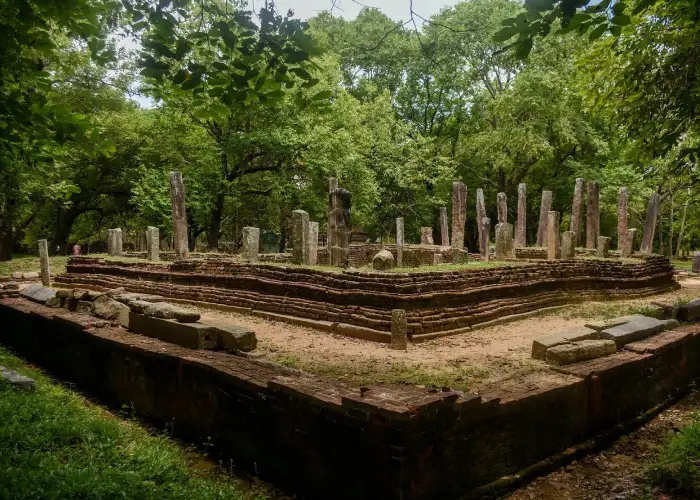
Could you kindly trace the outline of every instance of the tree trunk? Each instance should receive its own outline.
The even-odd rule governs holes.
[[[211,220],[207,232],[207,243],[209,251],[218,252],[218,243],[221,232],[221,224],[223,216],[225,198],[223,193],[219,193],[212,211]]]
[[[0,215],[0,261],[11,261],[14,243],[14,225],[15,221],[17,204],[13,198],[6,199],[6,201],[1,214]]]
[[[678,237],[676,249],[676,257],[680,257],[682,239],[685,227],[687,207],[688,203],[687,199],[685,203],[684,203],[682,219],[681,220],[681,224]]]
[[[659,231],[659,255],[664,255],[664,248],[663,225],[663,218],[661,214],[661,208],[659,211],[658,223]],[[653,242],[652,244],[652,254],[653,252]]]
[[[670,206],[669,229],[668,252],[667,250],[669,260],[673,259],[673,242],[674,230],[673,232],[674,216],[673,196],[672,193],[669,199]]]

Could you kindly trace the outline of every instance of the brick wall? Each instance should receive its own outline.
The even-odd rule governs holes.
[[[481,395],[463,395],[450,390],[434,390],[403,386],[371,386],[363,390],[335,381],[290,370],[279,365],[220,352],[191,350],[115,328],[94,328],[94,318],[17,299],[1,299],[0,304],[0,342],[63,379],[113,405],[130,404],[140,416],[159,422],[174,422],[173,435],[198,443],[210,441],[218,456],[306,498],[417,500],[460,497],[476,488],[492,488],[509,484],[498,478],[515,473],[617,425],[626,422],[675,395],[700,375],[700,327],[694,325],[660,334],[648,341],[633,343],[615,355],[529,376],[521,375],[505,381]]]
[[[191,260],[160,264],[110,261],[84,257],[70,259],[66,273],[56,278],[56,283],[74,286],[84,285],[106,289],[120,287],[133,291],[160,294],[171,298],[214,303],[370,329],[381,332],[390,332],[391,309],[406,309],[410,334],[416,337],[468,328],[510,315],[523,313],[542,308],[589,300],[628,298],[657,293],[674,287],[673,270],[668,260],[660,256],[650,256],[636,263],[590,259],[550,262],[533,262],[526,264],[485,269],[411,273],[330,272],[304,268],[245,264],[229,260]]]

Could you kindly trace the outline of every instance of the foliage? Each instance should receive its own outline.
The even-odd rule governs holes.
[[[696,412],[693,416],[693,421],[667,442],[655,463],[649,468],[648,475],[649,480],[653,485],[662,487],[664,491],[682,494],[687,494],[694,497],[700,494],[700,417]]]

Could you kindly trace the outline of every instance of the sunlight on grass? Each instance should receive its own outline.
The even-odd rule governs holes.
[[[9,261],[0,262],[0,276],[5,276],[10,275],[14,272],[25,272],[40,271],[40,264],[38,256],[18,256]],[[54,275],[65,272],[68,257],[64,256],[52,256],[50,260],[51,271]]]

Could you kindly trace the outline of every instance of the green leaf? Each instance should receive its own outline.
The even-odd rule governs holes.
[[[619,2],[618,0],[613,6],[612,10],[615,15],[618,15],[623,13],[627,5],[623,2]]]
[[[265,94],[263,94],[265,98],[270,99],[277,100],[285,97],[285,92],[281,90],[275,90],[277,91],[272,91]]]
[[[520,43],[515,52],[515,55],[517,58],[522,60],[527,58],[532,49],[533,45],[533,38],[529,38]]]
[[[600,24],[591,32],[589,36],[589,40],[593,41],[601,37],[605,32],[608,28],[608,24]]]
[[[634,15],[638,14],[649,7],[654,5],[658,0],[641,0],[636,6],[632,12],[633,16]]]
[[[621,26],[625,26],[630,24],[631,23],[631,19],[628,15],[624,14],[618,14],[612,18],[611,22],[616,25]]]
[[[610,27],[610,32],[613,36],[617,37],[621,35],[622,29],[620,26],[612,25]]]
[[[187,79],[190,74],[188,71],[184,69],[180,69],[173,78],[173,80],[172,80],[174,84],[178,85],[182,83]]]
[[[311,88],[319,83],[321,81],[318,79],[312,79],[308,81],[302,84],[301,83],[301,88],[305,88],[306,89]]]
[[[306,61],[310,55],[304,51],[294,51],[284,55],[284,58],[287,63],[293,64],[297,64]]]
[[[495,42],[502,42],[507,40],[511,38],[515,35],[520,33],[523,29],[519,26],[513,26],[509,27],[505,27],[500,30],[492,37]]]
[[[191,114],[197,118],[206,120],[207,119],[211,119],[212,115],[209,109],[205,108],[201,108],[196,110]]]
[[[301,68],[291,68],[290,71],[294,73],[299,77],[307,81],[312,79],[312,76],[305,70]]]
[[[229,116],[231,112],[230,109],[222,104],[218,103],[212,103],[210,107],[211,110],[216,114],[223,118]]]
[[[210,78],[206,81],[211,85],[226,85],[228,82],[228,80],[224,78]]]
[[[331,90],[326,90],[318,93],[313,96],[312,96],[311,100],[314,101],[318,101],[328,99],[334,94]]]
[[[550,10],[554,8],[555,0],[525,0],[525,8],[536,11],[545,11]]]

